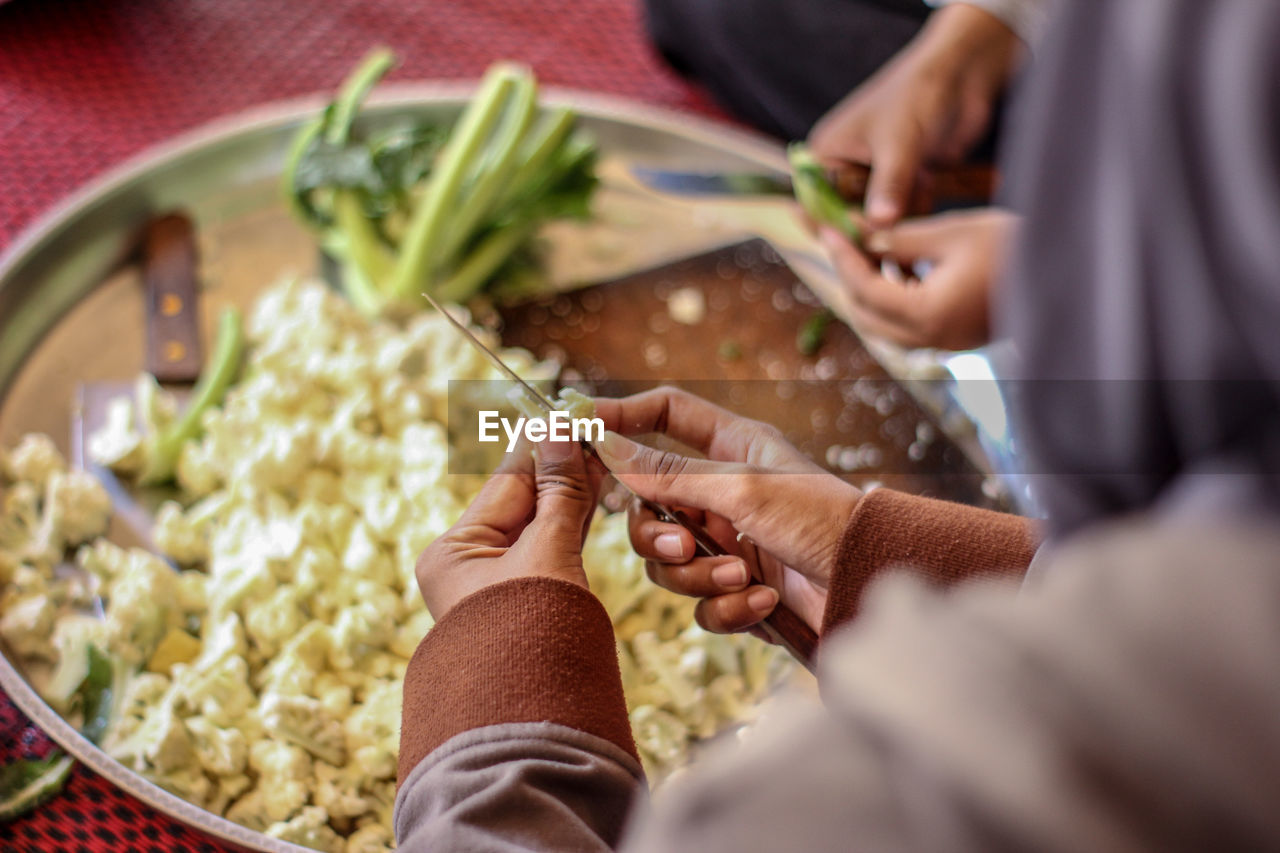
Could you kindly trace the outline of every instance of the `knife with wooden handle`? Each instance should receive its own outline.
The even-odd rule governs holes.
[[[161,382],[192,383],[199,377],[203,364],[200,341],[197,274],[198,260],[194,226],[190,218],[182,214],[174,213],[159,217],[148,224],[142,243],[144,280],[146,302],[147,345],[145,355],[145,369]]]

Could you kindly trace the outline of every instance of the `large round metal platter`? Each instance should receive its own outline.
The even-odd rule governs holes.
[[[293,132],[325,103],[318,97],[269,105],[214,123],[143,153],[66,200],[13,243],[0,264],[0,443],[10,444],[27,431],[47,432],[67,451],[76,388],[83,383],[128,380],[139,372],[143,351],[143,299],[137,271],[122,263],[141,225],[157,213],[180,207],[193,217],[199,234],[206,339],[222,304],[247,305],[257,292],[285,275],[314,273],[318,258],[314,239],[289,217],[279,185],[281,167]],[[839,310],[840,294],[819,254],[784,203],[743,201],[690,203],[653,194],[628,178],[630,165],[689,170],[786,171],[785,155],[776,144],[724,126],[607,97],[552,90],[544,100],[574,106],[601,145],[603,185],[594,224],[552,227],[549,234],[551,279],[559,286],[610,278],[755,235],[767,237],[797,273]],[[258,850],[300,850],[189,804],[122,766],[85,739],[37,695],[8,654],[0,648],[0,685],[23,711],[77,759],[139,799],[218,838]],[[456,116],[472,87],[456,84],[413,84],[386,87],[370,100],[367,120],[381,124],[411,115]]]

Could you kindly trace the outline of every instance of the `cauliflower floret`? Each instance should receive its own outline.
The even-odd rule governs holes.
[[[110,519],[111,511],[111,499],[99,481],[87,472],[77,470],[65,472],[53,472],[46,482],[45,511],[64,545],[77,545],[105,533]]]
[[[185,565],[189,565],[206,561],[209,554],[209,546],[207,530],[198,525],[192,523],[184,513],[180,504],[168,500],[161,507],[156,516],[151,536],[157,547],[173,560]]]
[[[414,612],[397,627],[395,636],[389,645],[390,650],[406,660],[411,659],[422,640],[434,624],[434,620],[429,611],[424,606]]]
[[[395,582],[396,576],[394,564],[389,554],[382,549],[371,533],[369,525],[363,520],[358,520],[353,527],[341,561],[347,571],[359,577],[375,583],[389,586]]]
[[[176,664],[172,669],[177,697],[184,707],[223,727],[238,726],[245,728],[245,716],[256,700],[249,683],[249,667],[243,657],[231,655],[206,668],[202,667],[203,656],[192,665]]]
[[[40,693],[50,705],[63,712],[67,711],[71,700],[88,672],[88,650],[91,645],[105,652],[109,647],[108,628],[103,620],[86,615],[72,614],[59,619],[53,635],[53,644],[57,652],[57,665]]]
[[[366,685],[363,702],[348,716],[344,723],[348,751],[354,754],[363,747],[369,746],[385,748],[394,755],[398,748],[402,692],[402,683],[388,680],[378,680]]]
[[[306,752],[300,748],[280,741],[266,739],[255,742],[249,749],[249,767],[260,775],[256,790],[263,792],[261,803],[264,815],[272,823],[289,820],[309,799],[309,784],[312,774],[312,761]]]
[[[339,720],[329,714],[319,700],[307,696],[268,694],[262,699],[259,710],[264,727],[269,734],[281,740],[300,746],[317,758],[332,765],[343,765],[346,760],[346,755],[343,729]]]
[[[18,445],[9,452],[7,463],[7,474],[11,480],[28,482],[42,489],[53,474],[66,471],[66,461],[49,436],[37,433],[31,433],[23,436]]]
[[[200,716],[186,719],[186,725],[192,737],[195,752],[203,769],[214,776],[236,776],[244,773],[248,755],[248,744],[244,734],[238,728],[222,727]]]
[[[330,646],[328,627],[318,621],[312,621],[303,626],[266,667],[256,676],[255,683],[265,692],[288,695],[304,695],[310,693],[316,678],[324,669]]]
[[[36,658],[56,662],[58,655],[51,640],[58,607],[48,595],[35,595],[27,597],[19,597],[5,603],[0,618],[0,636],[15,654],[24,658]]]
[[[380,598],[364,601],[341,610],[331,630],[331,640],[329,660],[333,667],[339,669],[353,669],[370,654],[385,647],[395,636],[394,621],[400,599],[391,592],[389,598],[385,594]]]
[[[343,853],[345,845],[343,841],[328,824],[328,816],[323,809],[316,806],[309,806],[304,808],[293,818],[285,822],[279,822],[272,825],[266,830],[266,834],[270,837],[292,842],[316,850],[332,853]]]
[[[361,826],[347,838],[346,853],[388,853],[394,848],[394,841],[391,831],[386,827],[375,821],[370,821]]]
[[[112,640],[111,647],[127,662],[140,665],[151,657],[162,638],[173,628],[182,627],[183,615],[179,603],[177,575],[166,562],[145,551],[133,549],[128,552],[127,560],[113,580],[108,591],[109,600],[106,615]]]
[[[266,657],[274,656],[288,639],[294,636],[307,620],[297,590],[291,586],[281,586],[271,595],[245,608],[245,626],[249,637],[253,642],[259,653]]]
[[[140,773],[153,769],[161,774],[170,774],[187,768],[195,762],[196,756],[191,737],[183,721],[176,713],[172,702],[162,700],[159,704],[151,706],[139,724],[126,735],[109,743],[107,749],[110,756]]]
[[[359,791],[361,781],[345,768],[340,768],[319,760],[315,766],[316,785],[313,794],[313,802],[324,809],[335,820],[349,819],[362,816],[373,808],[372,802]]]
[[[158,772],[154,770],[141,771],[144,775],[169,792],[202,808],[207,806],[213,787],[209,779],[197,764],[187,764],[166,772]]]
[[[216,788],[212,791],[206,804],[206,808],[213,813],[221,815],[226,812],[229,804],[248,790],[252,783],[246,774],[219,776],[216,781]]]
[[[41,510],[41,490],[31,482],[19,482],[4,493],[2,510],[0,514],[0,548],[5,550],[22,562],[27,562],[48,572],[61,557],[65,546],[58,536],[50,514]]]
[[[119,396],[110,400],[106,407],[103,427],[90,435],[88,443],[89,456],[96,463],[123,473],[135,473],[143,466],[142,435],[136,428],[136,420],[133,400],[128,396]]]
[[[223,485],[224,479],[219,451],[207,435],[200,440],[186,443],[179,455],[176,471],[176,480],[185,494],[197,497],[203,497],[214,493]]]

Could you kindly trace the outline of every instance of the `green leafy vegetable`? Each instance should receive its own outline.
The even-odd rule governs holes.
[[[45,803],[62,789],[74,764],[74,759],[56,748],[47,758],[15,762],[0,768],[0,822],[11,820]]]
[[[235,308],[227,308],[221,317],[214,352],[202,371],[189,404],[181,416],[144,441],[144,460],[139,482],[145,484],[155,484],[165,482],[173,478],[182,447],[187,441],[199,436],[202,430],[201,419],[206,410],[219,404],[239,371],[244,349],[244,331],[240,314]]]
[[[851,209],[828,180],[824,169],[804,143],[793,143],[788,149],[788,157],[791,165],[793,187],[796,198],[807,213],[818,223],[835,228],[852,242],[857,243],[861,240],[861,230],[851,213]]]
[[[796,345],[797,349],[802,355],[811,356],[817,353],[823,344],[827,329],[835,316],[829,309],[824,308],[818,310],[809,317],[799,330],[797,334]]]
[[[0,822],[11,820],[45,803],[64,788],[75,760],[56,747],[46,758],[19,761],[0,767]],[[88,664],[87,673],[78,691],[78,702],[84,716],[81,732],[90,742],[99,743],[110,721],[116,693],[113,680],[113,667],[110,659],[92,645],[87,648]]]
[[[367,93],[395,63],[392,53],[379,49],[364,60],[325,111],[298,133],[286,168],[285,185],[296,217],[319,234],[324,251],[337,261],[344,290],[355,305],[370,315],[417,301],[424,290],[445,301],[465,301],[510,270],[528,275],[531,241],[542,224],[554,218],[586,218],[595,186],[595,143],[576,129],[576,115],[569,109],[539,110],[536,80],[527,68],[505,62],[494,65],[452,129],[423,121],[377,132],[361,133],[355,121]]]

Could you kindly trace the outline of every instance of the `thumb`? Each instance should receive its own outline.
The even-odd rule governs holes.
[[[595,445],[595,449],[614,477],[643,498],[663,504],[688,506],[712,511],[733,521],[736,507],[734,497],[751,468],[738,463],[726,463],[688,457],[679,454],[647,447],[608,430],[603,440]]]
[[[922,161],[921,151],[922,143],[917,133],[898,136],[889,135],[873,153],[871,174],[868,183],[866,197],[866,215],[871,225],[879,227],[888,227],[899,221],[906,213],[915,185]]]
[[[900,261],[935,260],[951,236],[951,223],[944,217],[929,217],[901,223],[894,227],[876,231],[868,235],[864,242],[865,249],[873,255],[884,256]]]
[[[580,546],[584,527],[595,508],[594,491],[591,486],[581,446],[575,441],[557,441],[547,438],[535,446],[534,461],[536,500],[535,523],[547,535],[571,544],[575,548]]]

